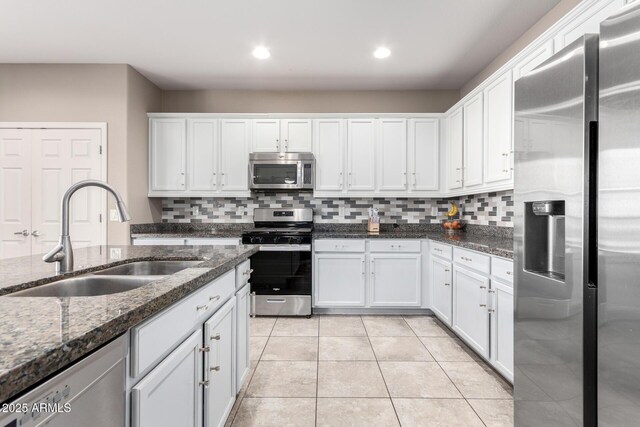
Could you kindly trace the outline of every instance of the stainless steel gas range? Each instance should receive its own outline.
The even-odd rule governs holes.
[[[251,263],[253,271],[251,283],[252,315],[311,316],[312,254],[311,250],[313,221],[313,209],[254,209],[254,228],[242,234],[242,242],[246,244],[259,244],[261,248],[260,252],[251,257]]]

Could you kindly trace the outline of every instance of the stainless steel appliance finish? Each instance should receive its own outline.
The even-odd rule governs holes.
[[[117,427],[126,425],[125,381],[125,359],[128,335],[123,335],[65,370],[14,401],[8,403],[9,412],[0,412],[0,426],[23,426],[28,427],[44,425],[52,427],[94,426],[99,427]],[[15,412],[15,408],[28,408],[28,411]]]
[[[249,159],[249,178],[250,188],[254,190],[313,190],[315,179],[315,159],[313,153],[251,153]]]
[[[601,24],[600,47],[598,189],[598,249],[597,272],[598,304],[598,420],[600,426],[638,425],[640,421],[640,215],[640,96],[640,5],[631,5]]]
[[[254,223],[279,223],[283,222],[300,223],[313,223],[313,209],[297,208],[298,209],[275,208],[260,208],[254,210]],[[305,231],[310,231],[310,227],[302,228]],[[277,231],[279,229],[274,227]]]
[[[286,296],[262,295],[251,294],[252,302],[252,315],[277,316],[302,316],[311,314],[311,295],[290,295]]]
[[[520,426],[572,426],[585,424],[584,409],[592,409],[584,401],[592,390],[584,387],[591,379],[583,377],[584,365],[592,362],[584,359],[583,320],[585,309],[583,301],[587,278],[588,254],[588,212],[585,208],[589,199],[589,159],[587,150],[591,134],[590,122],[597,120],[597,35],[586,35],[561,51],[515,84],[515,226],[514,231],[515,271],[515,423]],[[558,235],[561,227],[565,235]]]

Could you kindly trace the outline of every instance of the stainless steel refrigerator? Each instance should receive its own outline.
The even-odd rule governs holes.
[[[623,426],[640,425],[640,5],[627,7],[601,24],[600,35],[587,35],[568,46],[515,83],[515,305],[515,426]]]

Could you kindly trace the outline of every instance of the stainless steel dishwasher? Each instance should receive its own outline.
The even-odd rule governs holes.
[[[99,427],[125,426],[126,409],[125,404],[125,363],[127,339],[125,334],[46,381],[20,398],[2,405],[3,410],[0,414],[0,427],[36,426]]]

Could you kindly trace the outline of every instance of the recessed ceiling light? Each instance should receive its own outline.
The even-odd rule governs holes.
[[[270,57],[271,56],[270,52],[266,47],[262,46],[258,46],[252,51],[253,56],[259,59],[266,59]]]
[[[373,54],[375,58],[382,59],[386,58],[390,56],[391,52],[388,48],[384,47],[380,47],[375,50]]]

